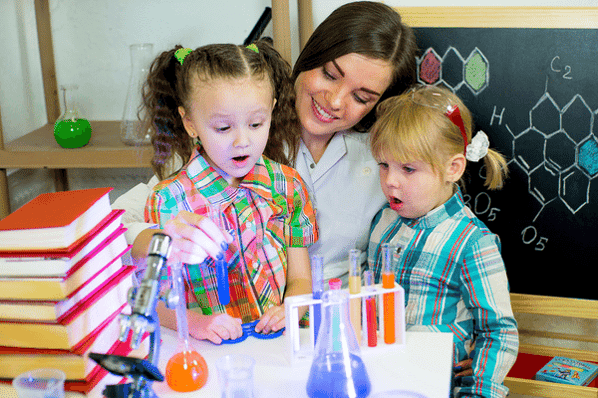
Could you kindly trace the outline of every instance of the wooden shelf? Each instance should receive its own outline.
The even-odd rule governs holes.
[[[23,136],[5,145],[5,149],[0,151],[0,168],[46,168],[57,169],[80,168],[126,168],[149,167],[153,152],[152,145],[136,146],[127,146],[120,141],[120,121],[90,121],[92,128],[92,136],[90,142],[82,148],[69,149],[61,148],[56,142],[53,135],[53,125],[46,125]]]
[[[535,374],[554,356],[563,356],[588,361],[595,362],[598,357],[598,353],[585,353],[591,356],[584,355],[582,351],[534,345],[530,344],[522,344],[519,351],[519,355],[515,364],[505,379],[504,384],[509,388],[510,392],[519,394],[537,396],[548,398],[572,397],[579,398],[598,398],[597,380],[592,381],[588,386],[578,386],[535,380]],[[578,351],[583,354],[577,355]]]
[[[89,143],[82,148],[66,149],[59,146],[53,136],[53,125],[48,124],[4,145],[4,150],[0,145],[0,220],[10,213],[8,186],[6,175],[6,169],[15,168],[46,168],[54,170],[54,179],[56,190],[68,190],[68,180],[66,170],[74,168],[149,168],[151,159],[153,155],[153,149],[152,145],[136,146],[127,146],[120,140],[120,121],[90,121],[92,128],[92,135]]]

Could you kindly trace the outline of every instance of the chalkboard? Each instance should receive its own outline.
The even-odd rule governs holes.
[[[420,83],[447,86],[459,95],[473,114],[476,127],[489,135],[492,147],[500,151],[508,159],[510,175],[502,191],[487,191],[483,186],[483,167],[474,164],[468,170],[466,201],[479,218],[500,236],[503,256],[512,292],[573,298],[598,299],[598,278],[594,277],[598,256],[598,29],[518,27],[414,27],[420,52],[418,59],[418,79]]]

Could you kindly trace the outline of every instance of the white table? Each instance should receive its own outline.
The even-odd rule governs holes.
[[[406,346],[388,346],[383,343],[375,348],[363,348],[361,353],[372,385],[372,393],[394,389],[404,389],[416,391],[430,398],[447,398],[449,394],[452,360],[452,333],[406,332]],[[218,376],[215,366],[215,360],[223,355],[235,353],[251,355],[257,361],[254,378],[256,398],[307,398],[305,388],[309,372],[310,362],[291,367],[286,354],[286,337],[269,340],[260,340],[250,336],[244,342],[237,344],[217,346],[205,341],[192,340],[192,345],[205,359],[208,365],[209,373],[207,384],[198,391],[187,393],[178,393],[171,390],[166,383],[154,383],[153,388],[159,397],[172,398],[214,398],[219,396]],[[164,373],[167,362],[174,353],[177,343],[176,332],[162,328],[162,341],[159,365],[160,370]],[[13,388],[5,385],[0,387],[0,398],[17,398]],[[101,398],[103,387],[99,386],[88,395],[89,398]],[[81,394],[67,393],[65,398],[82,398]]]

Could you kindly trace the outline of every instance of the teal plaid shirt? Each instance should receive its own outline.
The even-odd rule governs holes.
[[[373,222],[368,250],[368,265],[374,272],[377,282],[380,278],[381,262],[380,244],[388,242],[402,249],[394,257],[395,280],[405,289],[406,319],[408,330],[449,332],[454,334],[454,364],[470,356],[473,360],[473,376],[456,380],[454,394],[458,397],[478,397],[495,398],[507,396],[508,388],[503,385],[503,381],[516,359],[519,344],[517,326],[511,308],[507,277],[499,246],[499,239],[465,206],[460,189],[446,203],[422,217],[415,219],[406,219],[401,217],[387,205],[378,213]]]

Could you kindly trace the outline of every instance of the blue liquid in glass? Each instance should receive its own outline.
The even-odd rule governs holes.
[[[312,365],[307,383],[307,393],[310,398],[317,398],[321,397],[332,398],[364,398],[368,396],[371,390],[371,386],[364,363],[360,357],[355,355],[350,355],[351,373],[351,380],[348,379],[343,362],[343,354],[340,352],[331,353],[315,358]]]

